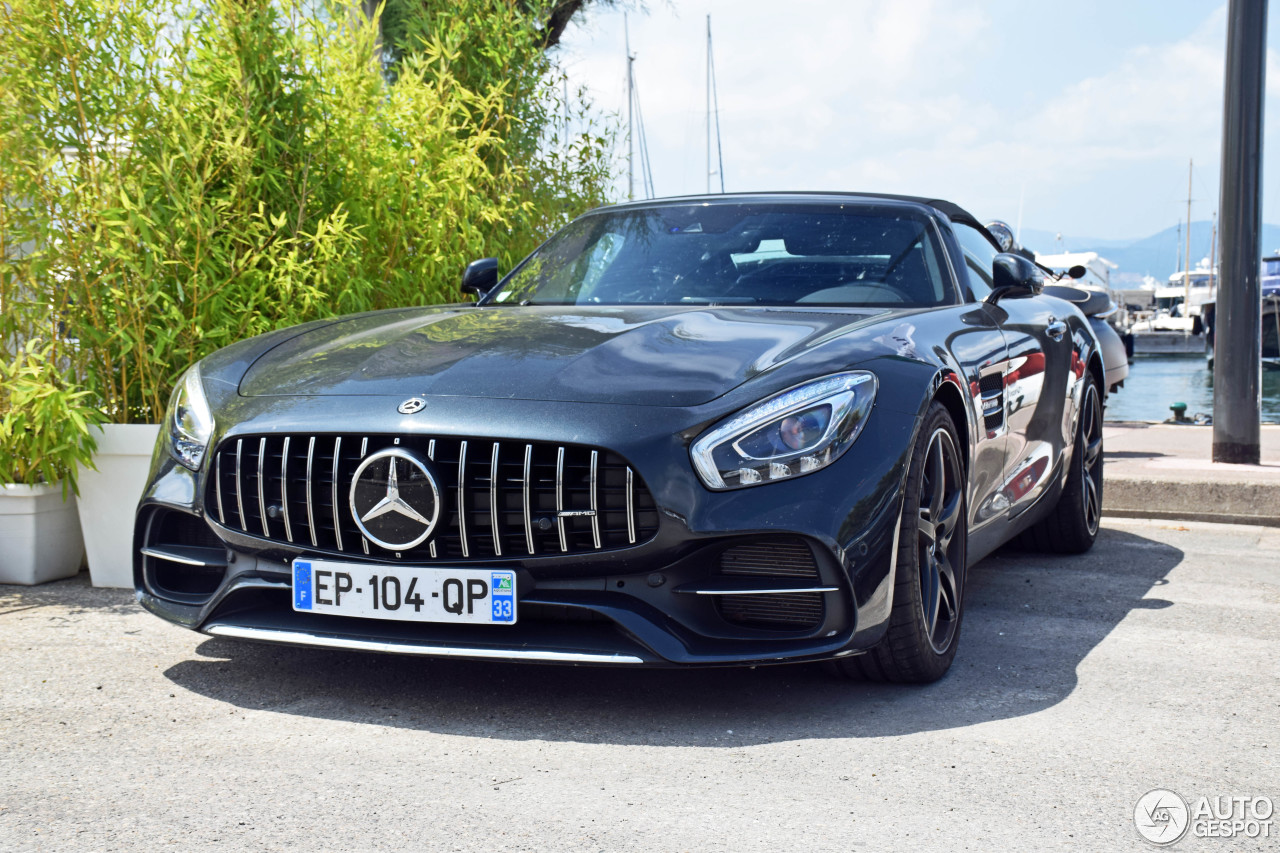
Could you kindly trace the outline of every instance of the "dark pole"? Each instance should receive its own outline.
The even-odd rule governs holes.
[[[1220,212],[1223,240],[1221,283],[1217,297],[1215,324],[1214,401],[1212,460],[1216,462],[1255,464],[1260,463],[1261,363],[1261,297],[1259,276],[1261,204],[1261,170],[1267,0],[1229,0],[1223,132]]]

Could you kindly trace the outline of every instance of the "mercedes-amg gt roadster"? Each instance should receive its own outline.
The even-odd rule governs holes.
[[[921,683],[942,677],[957,652],[970,565],[1011,539],[1054,552],[1084,552],[1097,536],[1101,507],[1104,368],[1091,326],[1072,303],[1043,293],[1044,273],[1024,257],[1002,253],[976,218],[947,201],[867,194],[793,193],[680,198],[602,208],[577,218],[500,279],[494,259],[472,262],[461,281],[475,303],[399,309],[319,321],[234,344],[191,366],[174,393],[136,518],[134,576],[140,603],[164,619],[214,636],[318,647],[475,659],[622,665],[746,665],[827,660],[847,676]]]

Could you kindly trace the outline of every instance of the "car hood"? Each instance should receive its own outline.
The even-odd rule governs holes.
[[[882,353],[886,346],[872,342],[892,315],[883,308],[794,308],[520,306],[484,307],[446,306],[352,317],[302,334],[265,353],[244,375],[239,392],[246,396],[309,396],[342,395],[455,396],[693,407],[719,397],[747,380],[832,339],[865,335],[869,356]]]

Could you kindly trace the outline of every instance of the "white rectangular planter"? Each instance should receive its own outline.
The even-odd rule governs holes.
[[[133,564],[132,545],[135,512],[145,486],[151,458],[159,432],[159,424],[132,425],[106,424],[96,436],[97,448],[94,457],[95,471],[80,467],[78,477],[80,494],[78,505],[92,584],[98,587],[133,588]]]
[[[76,499],[70,492],[64,502],[61,484],[32,486],[3,483],[0,487],[0,583],[30,585],[73,576],[79,571],[84,558],[84,547],[76,510]]]

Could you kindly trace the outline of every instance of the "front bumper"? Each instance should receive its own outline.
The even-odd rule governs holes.
[[[608,552],[485,560],[484,566],[516,570],[520,618],[514,627],[396,622],[293,611],[289,563],[296,557],[326,557],[299,546],[267,541],[221,524],[213,507],[206,512],[207,472],[192,473],[158,451],[135,529],[135,586],[142,606],[171,622],[215,636],[308,646],[460,658],[607,665],[746,665],[826,659],[866,650],[882,637],[891,604],[891,583],[906,447],[910,446],[914,416],[876,410],[855,446],[834,465],[804,478],[716,494],[701,487],[689,465],[685,440],[673,431],[660,439],[605,442],[609,424],[587,438],[624,456],[652,491],[659,518],[657,534],[647,541]],[[818,589],[819,615],[806,623],[768,624],[769,606],[745,609],[727,593],[756,590]],[[725,576],[725,562],[768,563],[770,553],[809,554],[813,576]],[[590,423],[599,411],[577,412],[559,403],[556,416],[570,424]],[[263,423],[248,417],[223,439],[262,430]],[[386,424],[343,423],[347,431],[367,430],[387,438]],[[448,434],[469,425],[455,410]],[[641,414],[608,409],[635,424]],[[751,602],[793,601],[776,593]],[[425,422],[415,427],[431,434],[447,433]],[[672,419],[690,423],[689,412],[671,412]],[[564,438],[543,432],[539,440]]]

